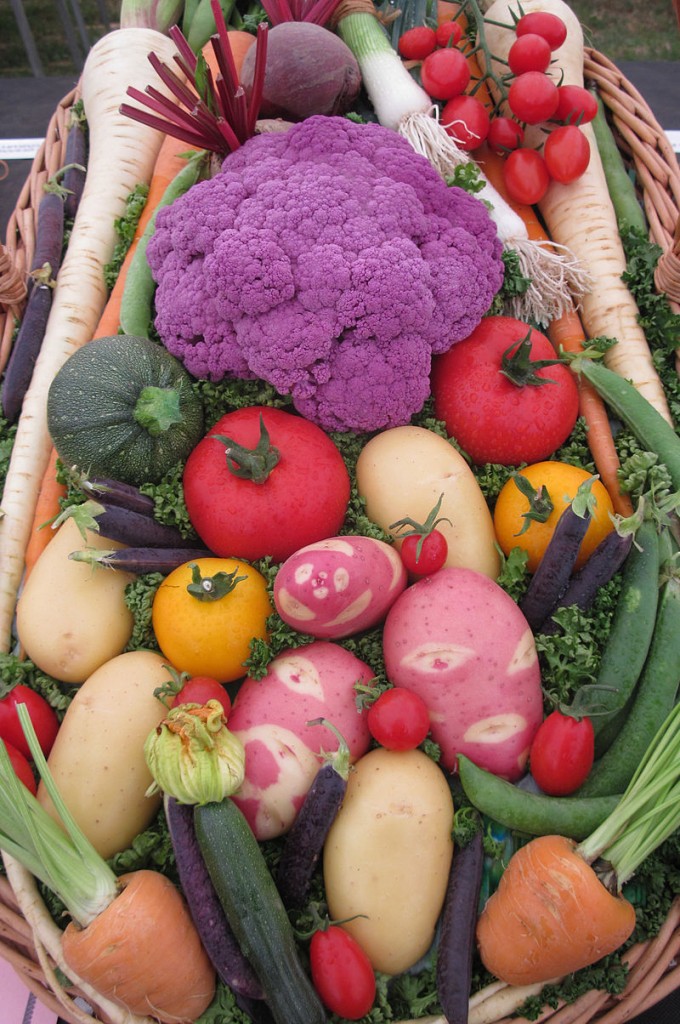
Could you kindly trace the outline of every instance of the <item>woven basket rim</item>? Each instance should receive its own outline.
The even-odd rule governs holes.
[[[633,163],[642,189],[651,238],[659,246],[673,271],[680,258],[680,166],[667,136],[642,95],[610,59],[591,47],[585,48],[584,77],[597,83],[621,149]],[[573,1003],[547,1009],[538,1020],[550,1024],[620,1024],[649,1009],[680,987],[680,900],[678,896],[658,936],[627,951],[629,975],[625,990],[618,996],[592,989]],[[19,900],[10,881],[0,875],[0,952],[35,996],[68,1024],[78,1024],[94,1020],[106,1024],[114,1024],[106,1012],[77,986],[63,989],[54,972],[58,961],[36,936],[27,905]],[[4,249],[17,273],[25,275],[33,254],[39,197],[43,183],[63,165],[69,113],[80,94],[78,85],[59,101],[7,226]],[[10,354],[15,317],[22,309],[4,304],[0,287],[0,373]],[[489,1024],[529,1024],[528,1019],[509,1016],[485,1018]],[[680,312],[680,294],[665,288],[675,312]],[[98,1014],[93,1019],[81,1006],[83,999]],[[147,1018],[126,1017],[130,1024],[145,1022]],[[432,1018],[432,1024],[446,1024],[443,1018]]]

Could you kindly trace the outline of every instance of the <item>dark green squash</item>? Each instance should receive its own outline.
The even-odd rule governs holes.
[[[146,338],[125,335],[94,339],[74,352],[54,377],[48,394],[47,409],[48,430],[61,461],[94,476],[109,477],[137,485],[158,481],[177,462],[185,459],[203,436],[204,422],[202,402],[192,387],[192,379],[178,360],[161,345]]]

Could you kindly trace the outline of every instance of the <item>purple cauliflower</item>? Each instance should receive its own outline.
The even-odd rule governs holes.
[[[430,164],[396,133],[376,124],[361,125],[340,117],[313,116],[283,132],[255,136],[226,158],[220,171],[159,212],[147,255],[157,285],[155,325],[163,342],[194,377],[219,381],[226,376],[264,379],[282,394],[290,395],[297,411],[326,430],[372,431],[407,423],[428,398],[431,358],[471,333],[487,310],[503,281],[502,245],[484,203],[462,190],[447,186]]]

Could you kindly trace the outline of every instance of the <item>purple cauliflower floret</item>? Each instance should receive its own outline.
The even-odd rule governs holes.
[[[156,327],[163,342],[194,377],[218,381],[226,377],[264,379],[280,393],[290,395],[298,412],[328,431],[372,431],[407,423],[428,397],[431,358],[471,333],[486,312],[503,281],[502,245],[484,203],[460,189],[447,186],[434,169],[399,134],[376,124],[360,125],[340,117],[313,116],[283,132],[256,136],[227,157],[216,176],[200,183],[158,213],[155,231],[148,248],[148,260],[156,282]]]

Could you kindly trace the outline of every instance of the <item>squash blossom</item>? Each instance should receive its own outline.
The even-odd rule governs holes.
[[[154,779],[147,792],[148,796],[160,790],[184,804],[202,804],[221,801],[240,789],[245,773],[245,752],[243,744],[226,726],[223,708],[219,701],[211,699],[204,704],[185,703],[171,709],[166,717],[147,737],[144,750],[147,765]]]

